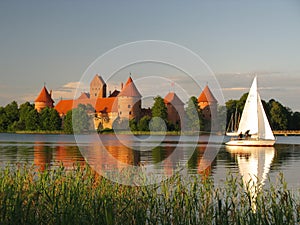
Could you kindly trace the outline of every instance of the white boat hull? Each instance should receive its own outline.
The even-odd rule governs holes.
[[[226,132],[226,135],[229,136],[238,136],[238,133],[236,132]]]
[[[225,143],[226,145],[233,146],[273,146],[275,142],[275,140],[271,140],[255,139],[233,139],[226,143]]]

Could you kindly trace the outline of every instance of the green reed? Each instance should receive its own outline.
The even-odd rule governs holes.
[[[213,180],[209,177],[192,176],[188,178],[176,175],[167,180],[155,185],[143,186],[125,186],[110,181],[96,174],[87,166],[83,168],[75,166],[73,170],[67,170],[63,167],[39,172],[33,167],[18,165],[20,166],[0,169],[0,224],[296,224],[300,222],[300,201],[299,192],[293,192],[288,189],[282,175],[278,177],[277,183],[266,188],[259,188],[255,200],[244,186],[240,178],[229,174],[221,187],[214,186]],[[124,172],[125,177],[129,175]]]

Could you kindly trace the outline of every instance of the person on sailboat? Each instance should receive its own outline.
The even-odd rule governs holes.
[[[239,135],[238,134],[238,139],[241,139],[239,140],[243,139],[243,133],[241,131]]]
[[[246,139],[251,137],[250,133],[249,135],[250,130],[247,130],[245,133],[245,137]]]

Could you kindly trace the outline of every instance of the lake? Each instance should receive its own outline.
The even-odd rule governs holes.
[[[197,137],[187,136],[183,137],[175,136],[151,136],[109,135],[78,135],[75,139],[74,135],[16,134],[1,133],[0,136],[0,166],[4,168],[7,164],[14,166],[18,163],[26,163],[30,165],[34,165],[40,170],[55,168],[62,164],[68,169],[72,169],[75,164],[84,165],[87,160],[98,172],[119,170],[120,171],[128,167],[149,167],[152,173],[163,174],[169,176],[173,174],[179,169],[185,173],[190,174],[209,175],[213,177],[215,184],[220,184],[224,183],[226,177],[229,172],[236,174],[242,175],[244,182],[258,178],[263,184],[268,182],[268,176],[273,184],[275,183],[279,173],[282,172],[289,186],[294,189],[300,188],[300,136],[278,136],[275,147],[229,147],[222,144],[225,140],[220,136],[203,136]]]

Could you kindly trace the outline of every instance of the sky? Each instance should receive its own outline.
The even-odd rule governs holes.
[[[273,98],[295,111],[300,111],[299,97],[300,71],[300,2],[296,0],[276,1],[239,1],[235,0],[189,1],[166,0],[162,1],[155,0],[151,1],[136,0],[124,1],[88,1],[72,0],[60,1],[56,0],[48,1],[32,0],[20,1],[0,1],[0,105],[5,105],[14,100],[20,104],[26,101],[33,102],[39,93],[44,84],[53,91],[53,97],[56,103],[62,98],[73,98],[78,83],[89,66],[99,57],[117,46],[132,42],[147,40],[159,40],[175,43],[188,49],[200,56],[209,67],[219,84],[225,100],[238,98],[249,89],[254,75],[258,76],[259,91],[262,99],[268,100]],[[108,89],[113,90],[120,81],[126,82],[126,78],[131,71],[133,79],[152,74],[168,76],[171,72],[176,75],[173,69],[157,71],[157,67],[153,68],[138,66],[129,70],[119,70],[120,78],[110,84]],[[201,90],[191,88],[194,95],[199,95]],[[148,88],[155,87],[155,83],[148,82]],[[105,69],[99,69],[98,74],[105,74]],[[185,82],[179,80],[175,86]],[[147,89],[141,85],[138,89]],[[155,91],[155,94],[166,94]]]

